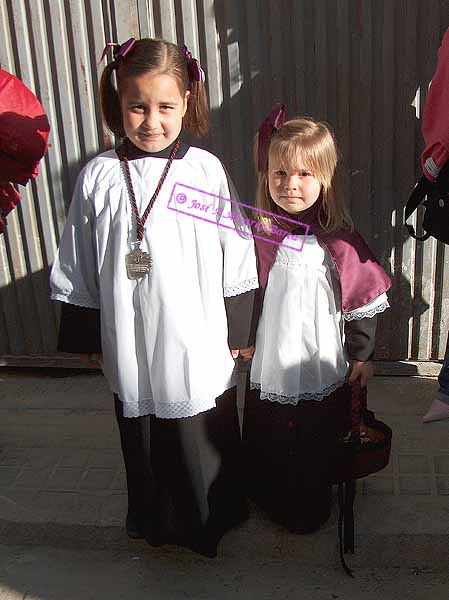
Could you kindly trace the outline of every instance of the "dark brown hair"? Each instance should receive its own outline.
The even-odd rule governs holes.
[[[152,71],[169,75],[175,78],[178,84],[181,94],[184,95],[186,91],[190,91],[186,113],[183,119],[183,127],[197,136],[204,136],[209,130],[209,111],[205,83],[195,79],[194,67],[187,61],[181,49],[172,43],[163,40],[146,38],[137,41],[131,51],[124,58],[120,58],[106,66],[101,77],[100,90],[100,100],[103,117],[106,124],[113,134],[119,137],[125,137],[120,102],[120,88],[126,78],[139,76]],[[113,74],[116,69],[117,79],[117,89],[113,83]]]

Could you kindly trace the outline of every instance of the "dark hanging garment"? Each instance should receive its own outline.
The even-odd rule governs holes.
[[[328,520],[331,511],[332,489],[332,477],[330,457],[336,446],[338,438],[346,431],[350,422],[350,387],[346,383],[320,402],[308,401],[296,405],[260,400],[260,390],[246,390],[243,435],[247,490],[250,497],[267,512],[271,519],[281,524],[294,533],[312,533]]]
[[[239,425],[236,404],[236,387],[228,390],[216,400],[216,407],[192,417],[177,419],[163,419],[150,415],[134,418],[123,418],[123,405],[116,395],[115,405],[127,475],[128,495],[128,510],[127,527],[129,536],[145,538],[150,545],[176,544],[213,558],[217,552],[217,545],[224,533],[247,518],[242,472]]]

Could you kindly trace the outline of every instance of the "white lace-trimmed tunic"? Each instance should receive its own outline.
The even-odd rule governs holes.
[[[152,252],[153,262],[151,273],[138,281],[129,280],[126,275],[125,258],[136,238],[136,230],[121,163],[114,151],[103,153],[89,162],[79,176],[60,246],[51,274],[52,299],[84,307],[100,309],[104,373],[111,388],[122,399],[125,417],[136,417],[152,413],[164,419],[193,416],[214,407],[216,398],[235,383],[234,363],[227,342],[228,332],[224,297],[237,295],[258,288],[256,262],[252,237],[169,209],[170,196],[175,183],[202,189],[218,197],[202,197],[199,192],[191,197],[224,209],[222,220],[231,209],[235,215],[236,206],[220,200],[218,196],[235,199],[235,195],[221,163],[215,156],[202,149],[190,147],[183,158],[174,160],[146,224],[142,250]],[[142,216],[168,159],[157,157],[146,157],[132,160],[129,165],[139,211]]]
[[[386,293],[382,294],[367,305],[342,315],[338,275],[332,261],[313,235],[306,236],[299,235],[288,237],[288,244],[299,250],[279,246],[274,264],[270,271],[264,298],[263,310],[257,330],[256,347],[251,370],[251,387],[261,389],[261,398],[285,404],[295,404],[304,400],[321,400],[343,384],[346,378],[349,364],[345,357],[343,320],[360,319],[373,316],[389,307]]]

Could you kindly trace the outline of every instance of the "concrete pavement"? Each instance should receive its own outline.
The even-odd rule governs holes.
[[[128,541],[122,529],[126,509],[126,482],[112,406],[112,399],[102,375],[90,372],[60,377],[61,372],[32,372],[0,370],[0,543],[12,548],[18,545],[49,546],[63,550],[135,552],[141,555],[156,555],[143,541]],[[388,468],[359,482],[356,503],[356,555],[348,557],[348,563],[356,569],[403,568],[449,573],[449,420],[423,425],[421,419],[438,387],[434,378],[414,377],[376,377],[369,387],[369,407],[393,428],[394,435],[392,460]],[[283,561],[284,565],[310,565],[317,568],[339,569],[337,542],[336,515],[319,533],[309,536],[294,536],[269,521],[253,507],[250,520],[242,527],[228,534],[221,543],[218,561],[241,563],[246,560]],[[192,557],[188,551],[169,549],[168,553]]]

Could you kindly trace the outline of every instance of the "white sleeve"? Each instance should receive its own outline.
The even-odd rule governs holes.
[[[56,258],[50,276],[51,298],[56,300],[89,308],[100,308],[97,271],[97,256],[95,248],[94,217],[90,188],[85,168],[79,175]]]
[[[239,204],[239,199],[235,188],[229,176],[222,166],[222,174],[218,194],[221,198],[219,202],[220,210],[220,215],[217,219],[220,240],[223,251],[223,289],[224,297],[235,296],[259,288],[254,242],[248,218],[244,214]]]

